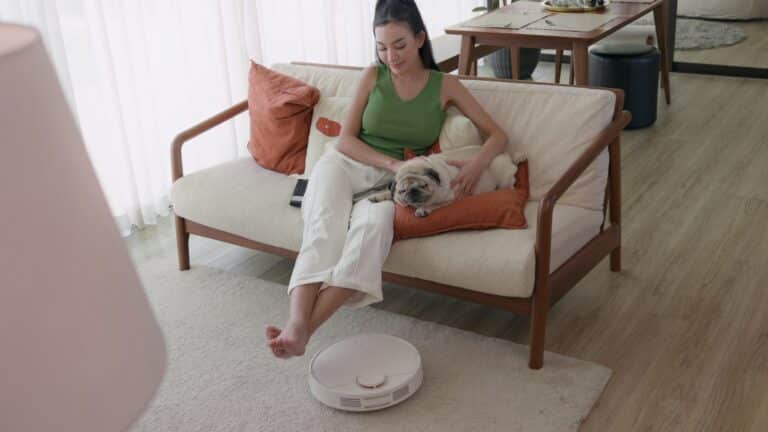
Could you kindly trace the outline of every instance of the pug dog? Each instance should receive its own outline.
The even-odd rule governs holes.
[[[447,151],[425,157],[418,157],[405,162],[397,172],[389,190],[382,191],[371,196],[369,200],[373,202],[392,200],[401,205],[415,208],[415,217],[426,217],[433,211],[455,200],[455,195],[450,185],[452,180],[459,174],[459,168],[449,164],[449,160],[466,160],[475,156],[481,149],[477,146],[471,146]],[[502,188],[514,188],[518,163],[525,159],[525,155],[518,153],[512,158],[507,152],[503,152],[495,158],[481,176],[471,194],[473,195],[491,191]]]

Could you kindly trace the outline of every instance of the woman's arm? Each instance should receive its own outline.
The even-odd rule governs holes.
[[[498,124],[484,109],[474,97],[459,80],[457,77],[445,74],[442,89],[445,93],[448,104],[454,104],[465,116],[469,118],[480,131],[483,137],[487,137],[482,146],[481,152],[470,161],[458,161],[451,163],[460,168],[460,172],[452,183],[454,190],[458,197],[470,194],[474,188],[482,173],[496,156],[506,150],[508,139],[506,133]]]
[[[363,110],[365,109],[369,95],[376,83],[376,68],[372,66],[365,69],[351,104],[344,119],[337,147],[338,151],[360,162],[373,166],[396,171],[403,162],[389,157],[373,149],[357,137],[361,126]]]

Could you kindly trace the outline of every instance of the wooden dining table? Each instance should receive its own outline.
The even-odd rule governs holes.
[[[668,7],[668,0],[629,0],[625,2],[618,0],[612,0],[603,11],[582,13],[563,13],[571,16],[597,14],[607,15],[616,17],[595,28],[587,31],[582,31],[555,29],[542,29],[541,21],[552,22],[550,18],[559,13],[546,11],[541,1],[518,0],[491,12],[495,14],[510,14],[510,21],[520,20],[521,15],[530,16],[542,15],[539,20],[514,28],[472,26],[472,20],[445,28],[447,34],[461,35],[462,39],[459,57],[459,74],[468,75],[472,73],[472,62],[479,46],[489,46],[508,47],[511,53],[513,68],[513,79],[519,79],[519,66],[520,48],[539,48],[571,51],[571,64],[575,85],[588,85],[588,47],[649,13],[653,12],[657,41],[660,53],[661,83],[664,89],[667,104],[671,104],[671,94],[669,78],[670,65],[669,52],[667,45]]]

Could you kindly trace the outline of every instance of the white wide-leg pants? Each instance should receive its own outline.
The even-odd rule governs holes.
[[[315,166],[311,174],[301,208],[304,224],[302,245],[289,283],[288,294],[297,286],[321,282],[321,290],[331,286],[358,290],[344,305],[351,308],[361,307],[383,300],[381,274],[384,262],[389,252],[393,236],[394,205],[392,201],[373,203],[364,198],[353,205],[352,195],[392,180],[393,175],[390,171],[358,162],[344,155],[333,148],[329,148]]]

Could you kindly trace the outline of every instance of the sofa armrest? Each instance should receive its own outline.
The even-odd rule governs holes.
[[[549,273],[552,232],[552,221],[554,206],[563,194],[611,143],[616,142],[622,131],[631,120],[631,114],[627,111],[621,111],[608,126],[597,136],[593,142],[576,160],[555,183],[544,196],[540,202],[537,215],[536,252],[536,267],[537,277],[547,277]]]
[[[245,100],[227,109],[180,133],[174,139],[171,146],[172,176],[172,183],[183,176],[183,170],[181,149],[184,144],[191,139],[234,117],[248,109],[248,101]]]

